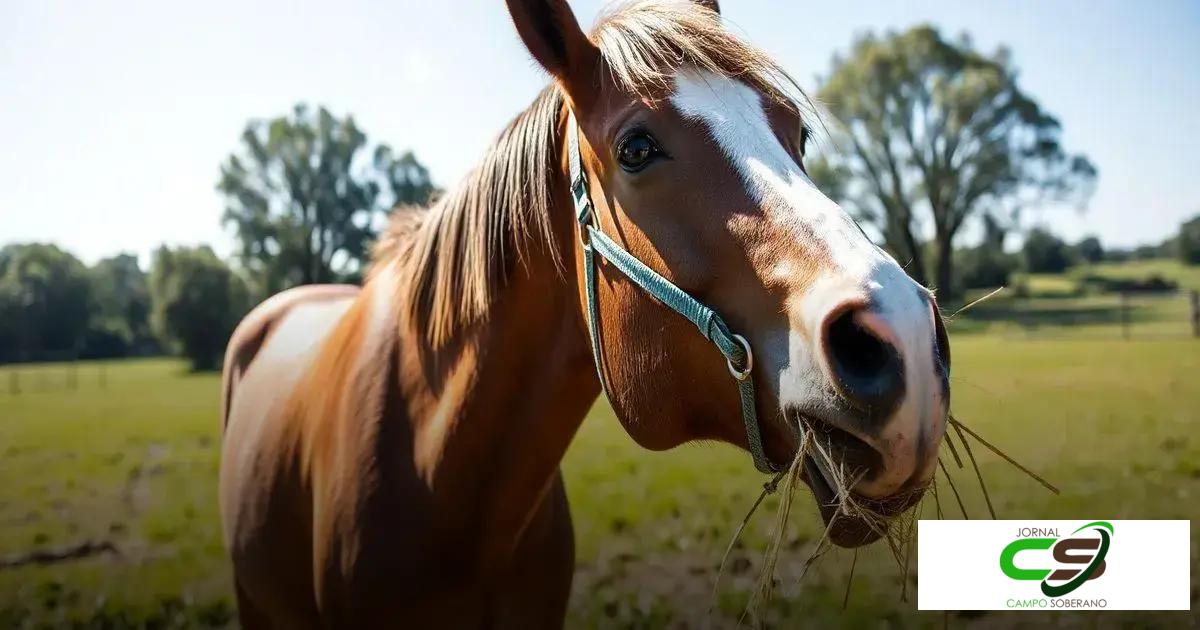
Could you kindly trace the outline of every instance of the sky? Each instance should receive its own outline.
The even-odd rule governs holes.
[[[284,114],[298,101],[325,105],[338,114],[351,114],[372,139],[415,152],[440,186],[451,187],[472,167],[495,134],[531,100],[547,79],[523,48],[500,0],[353,0],[318,3],[284,0],[173,2],[130,0],[1,0],[0,5],[0,241],[54,241],[89,262],[126,250],[145,256],[159,244],[212,244],[221,255],[232,251],[232,235],[220,222],[224,202],[214,188],[220,163],[235,149],[247,120]],[[1200,206],[1200,3],[1193,0],[1140,2],[1012,0],[995,2],[722,0],[723,13],[732,26],[775,57],[810,91],[836,51],[845,51],[856,34],[933,23],[952,35],[966,30],[983,51],[1004,44],[1012,48],[1022,87],[1061,120],[1067,150],[1085,153],[1100,169],[1098,188],[1086,211],[1050,209],[1031,218],[1072,240],[1095,233],[1109,246],[1129,246],[1164,239]],[[571,1],[580,22],[590,25],[605,4],[596,0]]]

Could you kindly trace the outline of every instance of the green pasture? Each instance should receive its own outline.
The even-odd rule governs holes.
[[[0,565],[36,549],[62,549],[87,541],[110,541],[117,550],[78,559],[0,569],[0,626],[179,627],[231,625],[233,610],[216,509],[218,376],[190,374],[174,360],[137,360],[106,365],[92,363],[80,364],[71,389],[60,365],[20,368],[21,394],[8,393],[9,368],[0,368]],[[960,419],[1063,488],[1060,496],[1052,495],[980,447],[975,448],[1000,518],[1200,518],[1200,344],[1171,310],[1153,308],[1139,315],[1145,333],[1124,341],[1112,321],[1055,319],[1063,310],[1100,308],[1082,298],[1005,299],[987,307],[1025,313],[1034,330],[981,308],[953,322],[953,408]],[[721,445],[698,444],[659,454],[637,448],[602,403],[587,418],[564,463],[576,531],[578,564],[570,613],[573,627],[617,624],[654,627],[704,624],[720,554],[763,482],[745,454]],[[857,627],[1034,625],[1178,627],[1197,623],[1191,613],[916,613],[914,574],[902,589],[902,572],[882,545],[860,551],[846,606],[842,609],[853,552],[838,549],[819,559],[802,584],[797,577],[822,530],[810,498],[802,491],[784,540],[776,598],[762,611],[764,620],[786,627],[848,622]],[[776,502],[771,498],[751,524],[731,561],[716,600],[715,622],[734,623],[755,585]],[[971,519],[988,514],[973,474],[946,459]],[[1192,607],[1197,606],[1197,529],[1192,530]],[[941,508],[961,518],[941,479]],[[927,499],[921,510],[932,519],[936,507]]]

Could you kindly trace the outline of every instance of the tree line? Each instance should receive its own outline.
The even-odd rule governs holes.
[[[818,100],[830,110],[823,127],[829,142],[805,167],[815,182],[873,232],[915,279],[936,289],[942,302],[952,302],[970,288],[1005,285],[1012,270],[1058,272],[1073,262],[1170,253],[1200,264],[1200,216],[1190,221],[1168,243],[1132,252],[1105,249],[1093,236],[1070,246],[1043,229],[1024,230],[1029,216],[1053,205],[1086,206],[1099,174],[1086,156],[1068,151],[1061,143],[1061,123],[1020,86],[1010,52],[1003,47],[989,53],[978,50],[966,35],[951,39],[927,24],[903,32],[869,33],[856,39],[846,54],[834,55],[828,74],[819,78]],[[286,115],[248,122],[236,150],[220,166],[216,187],[226,203],[221,220],[236,238],[232,261],[222,261],[207,247],[163,247],[154,252],[147,272],[127,253],[87,266],[52,244],[18,244],[0,249],[0,362],[73,356],[94,357],[170,352],[186,355],[197,370],[216,366],[232,328],[253,303],[287,288],[307,283],[358,282],[368,261],[370,246],[393,206],[426,204],[437,192],[426,169],[413,154],[370,141],[352,117],[337,117],[325,109],[298,105]],[[973,223],[983,236],[977,245],[962,247],[959,236]],[[1006,249],[1008,235],[1026,233],[1021,252]]]
[[[301,284],[360,281],[374,236],[383,225],[387,210],[395,205],[425,204],[435,191],[427,169],[409,152],[398,153],[385,144],[372,144],[351,117],[338,118],[325,109],[298,105],[286,116],[248,122],[241,138],[241,147],[221,165],[217,188],[227,203],[222,220],[234,232],[236,247],[232,262],[221,260],[209,246],[159,248],[152,254],[148,271],[141,268],[137,256],[122,253],[87,267],[73,255],[50,243],[11,244],[0,249],[0,362],[120,357],[166,352],[188,357],[194,370],[218,368],[225,345],[237,322],[254,304],[279,291]]]
[[[0,249],[0,362],[120,357],[171,352],[190,357],[196,370],[215,368],[223,345],[241,313],[248,308],[248,295],[243,281],[206,246],[170,248],[161,246],[153,255],[149,273],[141,269],[136,256],[125,253],[101,260],[88,268],[73,255],[49,243],[12,244]]]
[[[1044,227],[1035,227],[1025,232],[1022,246],[1014,252],[1005,248],[1006,232],[985,218],[984,235],[979,245],[954,250],[956,272],[953,283],[960,292],[970,289],[987,289],[1010,285],[1011,276],[1015,272],[1050,274],[1062,273],[1072,267],[1107,262],[1119,263],[1134,260],[1163,259],[1175,258],[1187,265],[1200,265],[1200,214],[1182,223],[1177,234],[1158,244],[1143,245],[1133,248],[1106,248],[1097,236],[1087,236],[1074,243],[1069,243]]]

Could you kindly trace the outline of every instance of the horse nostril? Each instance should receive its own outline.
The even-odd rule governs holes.
[[[890,331],[880,316],[859,306],[833,313],[825,328],[825,350],[836,387],[851,403],[864,409],[874,417],[884,417],[890,413],[904,393],[903,362],[897,348],[889,341]]]

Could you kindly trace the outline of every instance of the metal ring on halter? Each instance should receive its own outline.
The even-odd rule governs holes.
[[[753,356],[750,344],[743,336],[735,333],[731,333],[732,337],[742,346],[746,354],[746,364],[744,370],[738,371],[727,357],[727,367],[731,375],[738,381],[743,381],[750,376],[753,366]]]

